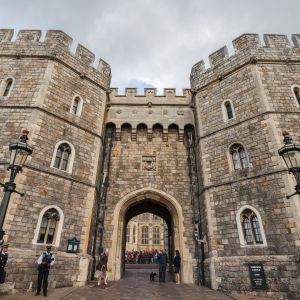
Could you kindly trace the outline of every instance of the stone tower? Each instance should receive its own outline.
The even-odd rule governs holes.
[[[92,225],[92,215],[96,191],[98,166],[102,150],[102,131],[107,95],[111,77],[109,65],[100,59],[97,69],[92,67],[95,55],[79,44],[74,55],[69,51],[73,39],[63,32],[54,30],[48,31],[44,41],[40,41],[41,30],[22,30],[18,32],[16,39],[12,42],[13,30],[0,30],[0,76],[1,82],[0,93],[0,121],[2,132],[0,142],[1,148],[0,179],[2,183],[9,174],[6,170],[9,161],[8,144],[18,140],[22,126],[30,130],[29,143],[34,149],[32,156],[28,159],[24,172],[17,177],[17,188],[27,194],[22,198],[18,195],[12,195],[4,229],[6,233],[5,239],[10,243],[10,252],[11,262],[8,267],[8,280],[15,282],[15,288],[28,288],[35,280],[37,255],[45,250],[45,243],[39,227],[43,226],[43,216],[45,212],[56,213],[58,224],[55,229],[52,245],[57,259],[57,268],[53,270],[52,284],[62,285],[83,284],[87,281],[89,263],[91,258],[89,233]],[[70,150],[68,167],[55,167],[55,152],[61,144]],[[74,237],[81,241],[79,254],[66,253],[68,240]],[[46,235],[50,237],[52,224],[48,224]],[[7,84],[12,79],[12,84],[9,92],[5,92]]]
[[[285,35],[264,35],[265,46],[260,41],[257,34],[244,34],[233,41],[235,52],[230,58],[226,47],[220,49],[209,56],[210,68],[205,70],[203,60],[192,67],[191,82],[199,142],[197,151],[201,170],[201,182],[200,199],[206,240],[205,249],[205,260],[210,282],[213,288],[249,290],[249,263],[260,262],[263,266],[270,295],[279,291],[284,292],[288,299],[299,292],[300,206],[299,195],[286,200],[286,195],[293,193],[295,183],[293,177],[288,175],[282,159],[278,154],[278,150],[282,145],[282,131],[286,130],[290,132],[296,142],[300,142],[299,103],[295,94],[294,86],[300,83],[300,68],[298,63],[300,58],[299,35],[293,35],[294,46],[290,44]],[[248,215],[251,211],[252,228],[259,223],[260,232],[254,241],[247,239]]]

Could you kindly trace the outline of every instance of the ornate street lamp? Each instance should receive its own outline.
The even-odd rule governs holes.
[[[16,175],[20,172],[22,172],[22,168],[28,156],[32,154],[33,150],[27,143],[29,131],[25,128],[22,129],[22,134],[18,143],[13,143],[9,145],[10,155],[10,163],[8,168],[11,172],[10,176],[9,181],[4,183],[5,184],[0,183],[0,184],[4,189],[4,195],[1,203],[0,210],[0,241],[2,241],[5,233],[3,230],[3,226],[6,214],[10,199],[11,193],[16,193],[24,197],[24,193],[21,193],[15,190],[16,186],[14,182]]]
[[[300,196],[300,145],[297,145],[293,143],[292,139],[287,131],[283,132],[284,139],[283,141],[285,144],[282,148],[278,150],[279,155],[283,158],[286,164],[289,171],[289,173],[293,174],[296,180],[295,193],[291,194],[292,195],[287,196],[287,199],[297,194],[299,194]]]

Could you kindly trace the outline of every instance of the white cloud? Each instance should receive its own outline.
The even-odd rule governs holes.
[[[201,0],[120,0],[102,1],[57,0],[41,1],[37,0],[17,1],[12,0],[3,2],[0,13],[0,27],[21,29],[25,28],[44,29],[61,29],[73,37],[75,44],[79,42],[107,61],[112,66],[113,86],[123,87],[128,83],[137,82],[140,88],[142,83],[155,86],[161,91],[165,87],[175,87],[179,89],[189,86],[189,75],[192,65],[201,59],[207,60],[208,55],[226,44],[231,47],[231,40],[245,32],[270,33],[283,33],[288,34],[295,33],[300,27],[298,13],[300,6],[300,2],[296,0],[283,1],[277,0],[254,1],[230,0],[226,1],[216,0],[207,1]]]

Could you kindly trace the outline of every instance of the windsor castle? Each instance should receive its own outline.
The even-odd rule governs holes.
[[[111,67],[101,59],[95,64],[95,55],[79,43],[74,54],[69,50],[73,39],[62,31],[48,30],[43,41],[39,30],[20,30],[13,39],[14,30],[2,29],[0,35],[0,121],[2,132],[0,140],[0,182],[7,182],[9,158],[8,145],[19,138],[22,127],[30,130],[28,142],[34,149],[16,183],[18,190],[25,193],[24,198],[13,193],[8,209],[4,225],[6,241],[10,244],[7,274],[15,289],[28,289],[36,284],[36,258],[50,243],[56,257],[56,266],[51,270],[50,283],[52,287],[85,285],[92,275],[101,251],[107,248],[109,252],[110,280],[120,280],[123,276],[127,226],[131,219],[143,213],[151,213],[163,219],[167,227],[166,244],[171,257],[177,248],[182,256],[181,276],[184,283],[203,284],[213,289],[245,291],[278,299],[297,299],[300,293],[300,200],[299,195],[286,199],[294,190],[295,180],[288,172],[278,150],[282,145],[282,131],[288,131],[296,144],[300,142],[300,35],[294,34],[290,42],[287,36],[267,34],[261,38],[256,34],[244,34],[233,40],[234,54],[229,56],[227,46],[209,55],[209,69],[201,60],[191,68],[190,81],[191,89],[185,89],[179,96],[173,88],[165,88],[162,95],[158,95],[155,88],[145,88],[143,95],[139,95],[136,88],[127,88],[123,95],[111,86]],[[249,267],[259,265],[264,275],[262,288],[254,289]],[[70,253],[68,243],[75,238],[79,243],[78,249]],[[138,241],[142,238],[138,234],[133,238]]]

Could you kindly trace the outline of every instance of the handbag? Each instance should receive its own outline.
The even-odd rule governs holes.
[[[96,270],[94,276],[97,280],[98,279],[100,275],[101,272],[98,270]]]

